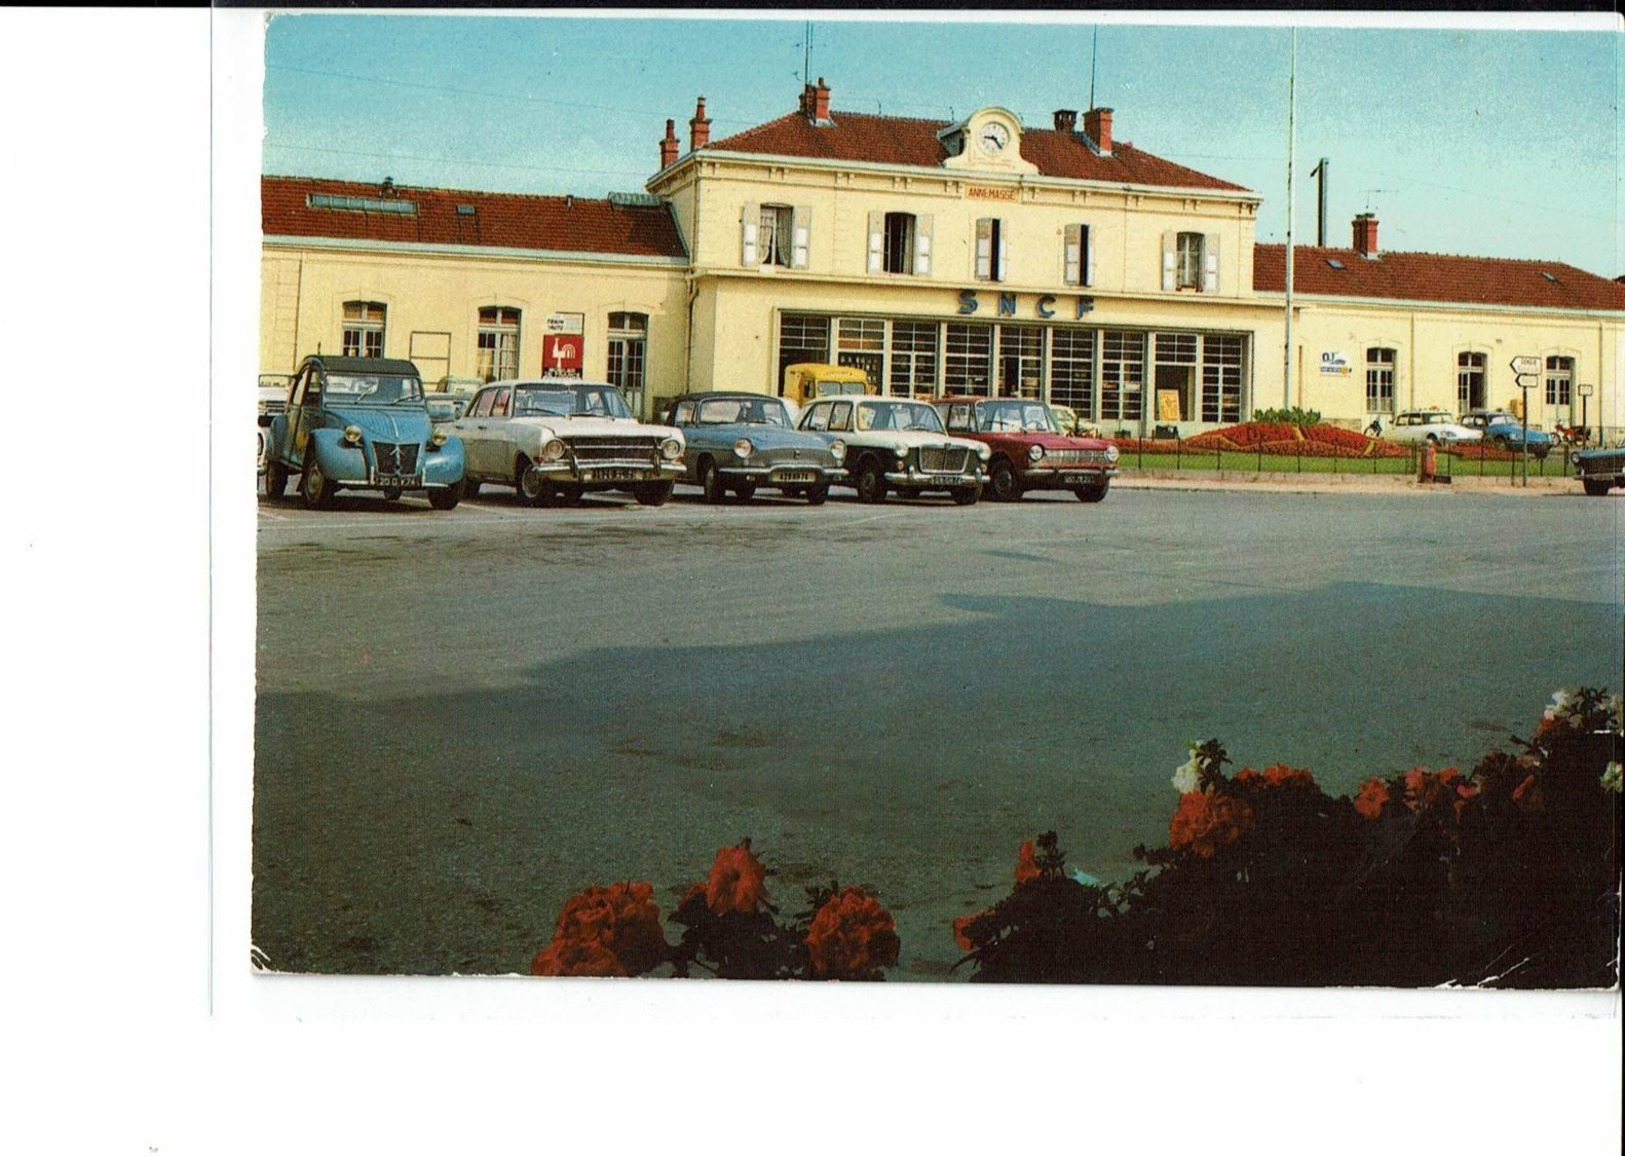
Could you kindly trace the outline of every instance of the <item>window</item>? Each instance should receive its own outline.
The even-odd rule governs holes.
[[[952,394],[968,394],[986,396],[990,394],[992,347],[992,326],[951,323],[945,326],[944,370],[943,383],[945,392]]]
[[[1201,285],[1201,275],[1203,260],[1203,235],[1192,232],[1180,232],[1177,238],[1177,287],[1182,288],[1199,289]]]
[[[1474,352],[1462,352],[1457,358],[1458,409],[1463,412],[1483,408],[1487,405],[1486,372],[1487,354]]]
[[[611,312],[608,317],[608,338],[607,381],[620,388],[632,405],[634,412],[639,411],[645,376],[645,353],[648,319],[646,314],[627,312]]]
[[[1043,330],[1037,326],[1000,326],[998,337],[999,387],[997,392],[1000,396],[1036,399],[1040,396],[1040,377],[1043,360]]]
[[[838,322],[837,337],[837,365],[863,369],[870,384],[878,391],[882,383],[886,341],[886,321],[879,319],[843,319]]]
[[[1197,371],[1199,338],[1195,333],[1157,333],[1154,338],[1155,417],[1159,421],[1188,421],[1195,419],[1195,384]]]
[[[758,267],[767,265],[790,268],[807,268],[810,209],[786,205],[746,203],[742,212],[742,265]]]
[[[1165,233],[1163,237],[1163,250],[1162,287],[1164,291],[1188,290],[1209,293],[1219,292],[1219,235],[1185,231]]]
[[[928,322],[894,321],[892,329],[892,343],[890,367],[889,393],[901,396],[930,396],[935,393],[938,348],[938,325]]]
[[[1366,350],[1366,410],[1371,413],[1392,412],[1394,408],[1396,351],[1391,348],[1372,347]]]
[[[384,344],[386,307],[382,303],[373,302],[351,301],[343,305],[342,356],[376,358],[384,356]]]
[[[1552,356],[1546,358],[1545,397],[1547,406],[1568,407],[1572,406],[1572,385],[1574,369],[1574,359],[1570,357]]]
[[[978,280],[1001,282],[1007,280],[1006,247],[1006,238],[1002,220],[994,218],[982,218],[976,222],[975,275]]]
[[[1204,422],[1236,423],[1241,420],[1241,396],[1245,338],[1238,335],[1206,335],[1202,342],[1202,394],[1201,417]]]
[[[1069,224],[1064,229],[1064,259],[1063,282],[1069,285],[1090,286],[1094,284],[1095,257],[1093,249],[1090,226],[1083,224]]]
[[[899,212],[871,212],[869,216],[869,231],[867,268],[870,273],[895,273],[925,276],[930,274],[931,233],[931,217]]]
[[[1143,414],[1143,393],[1146,352],[1146,337],[1144,333],[1108,330],[1103,334],[1101,365],[1101,420],[1138,421]]]
[[[1081,417],[1091,420],[1095,418],[1092,386],[1094,354],[1094,330],[1058,328],[1051,330],[1050,381],[1050,401],[1070,407]]]
[[[828,318],[789,314],[783,314],[780,320],[779,335],[778,390],[782,396],[786,367],[798,363],[830,363],[830,323]]]
[[[519,333],[520,310],[509,307],[490,307],[479,310],[476,375],[483,381],[510,380],[518,377]]]

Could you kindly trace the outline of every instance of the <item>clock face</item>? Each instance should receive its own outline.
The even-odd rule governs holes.
[[[997,153],[1006,147],[1010,138],[1008,130],[1001,124],[991,123],[982,128],[978,137],[981,148],[988,153]]]

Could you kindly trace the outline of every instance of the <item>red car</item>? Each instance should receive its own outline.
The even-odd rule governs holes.
[[[1085,503],[1103,500],[1117,471],[1118,449],[1101,438],[1064,435],[1048,405],[1035,399],[950,396],[933,400],[949,433],[985,442],[992,450],[986,496],[994,500],[1014,501],[1031,489],[1070,490]]]

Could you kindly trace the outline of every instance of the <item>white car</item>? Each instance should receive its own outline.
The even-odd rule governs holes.
[[[876,396],[821,397],[806,404],[798,426],[804,431],[838,435],[846,444],[845,464],[849,480],[862,502],[881,502],[889,489],[917,492],[945,489],[960,506],[974,504],[980,497],[991,450],[985,443],[948,435],[936,409],[927,402]]]
[[[678,428],[638,421],[618,388],[610,384],[555,378],[529,381],[496,381],[479,390],[462,414],[448,427],[462,441],[465,453],[464,494],[471,497],[485,483],[514,486],[523,500],[532,505],[575,503],[585,491],[628,491],[643,505],[658,506],[668,501],[675,481],[683,475],[684,436]]]
[[[1428,442],[1447,444],[1476,442],[1482,439],[1482,432],[1459,424],[1451,413],[1440,410],[1403,411],[1395,415],[1391,427],[1384,435],[1390,441],[1418,444]]]

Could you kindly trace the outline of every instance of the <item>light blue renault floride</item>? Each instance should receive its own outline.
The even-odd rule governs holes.
[[[266,493],[273,498],[284,494],[290,474],[300,474],[299,491],[308,508],[330,509],[339,488],[381,491],[387,499],[397,499],[406,491],[424,492],[435,510],[449,510],[457,504],[462,492],[464,461],[462,442],[431,422],[419,373],[410,360],[326,356],[307,356],[290,385],[285,412],[270,417]]]

